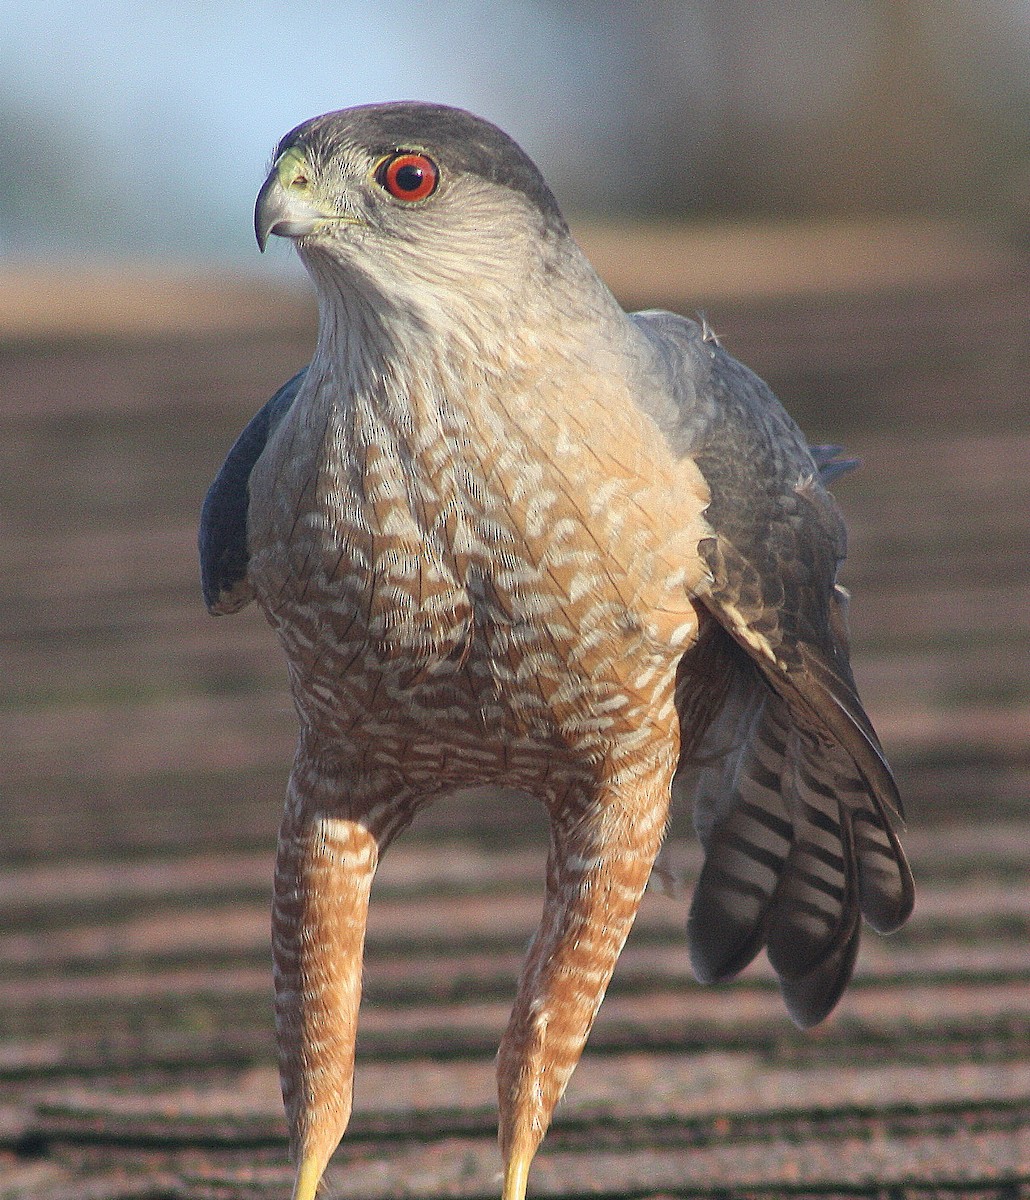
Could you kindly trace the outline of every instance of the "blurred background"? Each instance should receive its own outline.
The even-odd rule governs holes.
[[[547,1194],[958,1197],[1010,1200],[1030,1190],[1030,659],[1028,234],[1030,230],[1030,0],[611,0],[499,2],[158,0],[0,3],[0,1196],[49,1200],[282,1196],[288,1178],[271,1040],[267,916],[272,853],[295,730],[282,659],[259,612],[211,620],[199,599],[194,535],[202,496],[240,427],[311,354],[315,306],[295,255],[279,241],[261,259],[253,242],[251,208],[278,137],[316,112],[379,100],[416,97],[467,106],[511,132],[543,168],[586,251],[624,304],[705,313],[729,350],[767,377],[813,441],[842,441],[864,464],[835,488],[852,530],[849,564],[856,677],[901,782],[921,900],[910,926],[890,941],[866,937],[854,984],[829,1024],[803,1037],[789,1026],[763,962],[726,990],[698,989],[685,959],[682,904],[649,897],[536,1175]],[[535,806],[489,797],[438,804],[391,850],[376,884],[354,1138],[341,1150],[334,1195],[486,1196],[496,1192],[492,1064],[523,948],[537,920],[547,827]],[[671,834],[688,878],[699,862],[685,813]]]
[[[5,3],[0,54],[0,251],[9,256],[146,257],[253,259],[247,212],[277,137],[303,119],[333,108],[386,99],[429,98],[470,108],[510,131],[539,163],[572,213],[676,218],[935,213],[1006,224],[1026,215],[1030,104],[1030,5],[1024,0],[784,0],[758,5],[742,0],[654,0],[640,3],[594,0],[444,0],[428,6],[401,0],[161,2]]]

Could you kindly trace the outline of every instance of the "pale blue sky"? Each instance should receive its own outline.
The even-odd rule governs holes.
[[[0,1],[0,98],[70,131],[86,163],[97,166],[89,188],[94,231],[52,228],[53,247],[65,252],[76,238],[81,253],[111,248],[113,217],[143,251],[250,253],[249,210],[275,141],[293,125],[322,111],[370,101],[414,97],[459,104],[501,123],[545,164],[570,126],[553,118],[558,111],[590,111],[591,80],[604,78],[606,42],[592,38],[589,19],[554,28],[544,5],[447,1],[413,4],[404,0],[294,0],[293,4],[260,0],[176,0],[175,4],[102,0],[26,4]],[[0,251],[46,253],[47,232],[28,219],[0,232]]]
[[[495,121],[515,136],[542,167],[563,203],[618,198],[630,208],[670,162],[706,196],[704,177],[693,178],[694,167],[747,154],[746,145],[718,141],[749,123],[753,131],[793,122],[795,140],[813,113],[834,114],[861,94],[876,66],[871,50],[887,9],[863,0],[631,0],[608,6],[584,0],[176,0],[0,0],[0,257],[205,256],[258,266],[250,226],[251,207],[274,143],[293,125],[322,111],[375,100],[417,98],[459,104]],[[961,90],[958,111],[990,110],[993,123],[1021,122],[1030,108],[1030,0],[941,0],[940,15],[924,13],[922,34],[946,86]],[[1026,136],[1015,128],[1006,135],[1017,147]],[[698,199],[683,187],[683,211]]]

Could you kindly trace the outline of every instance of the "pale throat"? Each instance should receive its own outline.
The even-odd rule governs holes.
[[[340,273],[308,264],[318,289],[319,333],[305,388],[361,414],[380,429],[384,443],[393,443],[404,455],[416,455],[429,438],[450,442],[459,457],[464,446],[489,446],[497,439],[522,441],[542,424],[560,422],[570,378],[578,380],[576,391],[582,393],[593,362],[577,340],[576,321],[547,304],[523,305],[504,286],[480,288],[486,294],[469,297],[456,288],[433,288],[413,282],[399,303]]]

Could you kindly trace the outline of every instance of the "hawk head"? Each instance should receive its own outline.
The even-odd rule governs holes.
[[[485,281],[514,281],[552,248],[571,242],[560,209],[537,168],[519,146],[496,126],[460,109],[419,102],[400,102],[345,109],[308,120],[286,135],[275,150],[272,168],[257,198],[254,228],[262,250],[271,234],[291,238],[321,292],[327,275],[339,286],[341,267],[349,284],[364,292],[370,284],[382,299],[410,298],[418,290],[479,289]]]

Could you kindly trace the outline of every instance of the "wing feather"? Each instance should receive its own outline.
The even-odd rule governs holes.
[[[254,597],[247,579],[249,556],[247,537],[250,475],[270,436],[291,406],[306,373],[306,367],[282,386],[246,426],[230,450],[205,498],[202,510],[198,541],[203,595],[209,611],[217,615],[238,611]]]
[[[835,580],[846,549],[843,521],[824,485],[855,465],[835,446],[810,447],[767,386],[692,324],[663,313],[636,316],[677,380],[678,416],[656,407],[671,447],[695,461],[712,492],[706,517],[712,532],[698,546],[713,582],[699,597],[716,627],[682,663],[677,696],[684,747],[674,792],[693,796],[696,827],[705,849],[705,861],[693,898],[688,928],[695,971],[706,982],[731,978],[765,946],[791,1015],[802,1026],[821,1020],[834,1006],[853,969],[862,915],[881,932],[897,928],[911,912],[914,894],[911,875],[896,833],[902,807],[897,785],[857,692],[849,661],[845,593]]]

